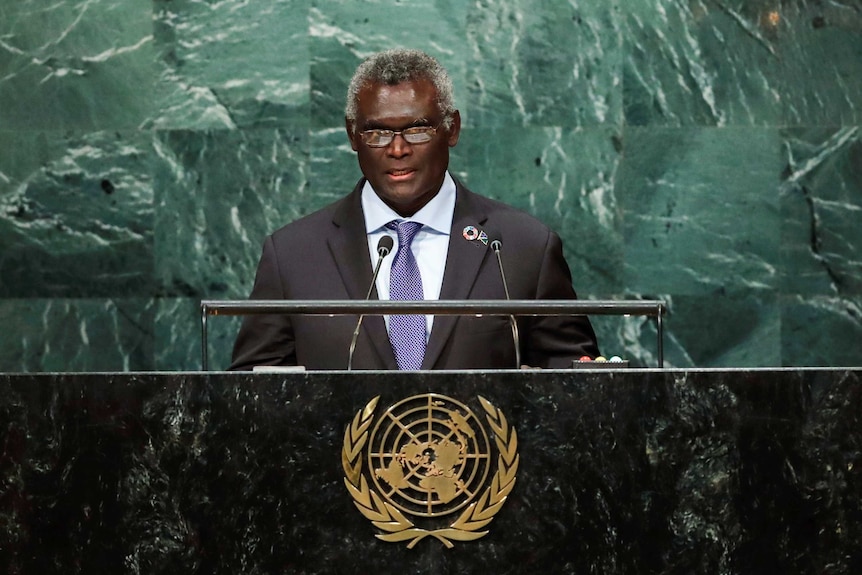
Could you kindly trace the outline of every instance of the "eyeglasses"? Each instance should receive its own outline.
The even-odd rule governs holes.
[[[438,127],[419,126],[411,127],[398,131],[383,129],[373,129],[360,132],[360,136],[365,144],[370,147],[385,147],[391,144],[396,135],[400,134],[404,140],[410,144],[423,144],[429,142],[436,133]]]

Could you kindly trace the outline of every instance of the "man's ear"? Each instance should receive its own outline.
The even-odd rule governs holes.
[[[347,134],[351,144],[351,146],[354,151],[358,151],[359,141],[359,134],[355,130],[355,122],[345,118],[345,123]]]
[[[448,137],[447,142],[450,147],[454,147],[457,143],[459,139],[461,123],[460,114],[458,110],[455,110],[452,114],[451,126],[448,130]]]

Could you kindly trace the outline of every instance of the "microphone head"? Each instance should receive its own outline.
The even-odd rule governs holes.
[[[495,252],[499,252],[502,248],[502,244],[500,240],[499,239],[495,239],[490,242],[490,246]]]
[[[389,235],[384,235],[379,239],[377,246],[377,252],[380,257],[384,257],[390,253],[394,245],[394,239]]]

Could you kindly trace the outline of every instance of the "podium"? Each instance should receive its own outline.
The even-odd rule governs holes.
[[[176,373],[0,374],[0,410],[3,433],[0,508],[0,570],[5,573],[347,573],[850,573],[862,566],[862,369],[810,369],[428,372]],[[387,541],[377,536],[388,533],[362,512],[345,470],[358,460],[369,490],[388,502],[387,483],[375,475],[395,459],[352,458],[344,449],[371,447],[374,424],[348,435],[355,422],[396,412],[406,399],[429,398],[475,419],[454,426],[486,427],[492,452],[510,451],[503,465],[512,482],[498,473],[498,454],[489,459],[488,480],[473,488],[475,504],[485,492],[502,493],[492,480],[512,485],[496,508],[481,504],[490,520],[473,541],[443,535],[470,505],[438,519],[406,515],[424,537]],[[488,404],[505,418],[505,425],[488,426]]]

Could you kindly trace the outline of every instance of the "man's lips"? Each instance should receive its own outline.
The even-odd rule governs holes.
[[[398,181],[405,180],[411,178],[415,174],[415,170],[410,168],[405,168],[403,169],[393,169],[386,172],[387,176],[392,180]]]

